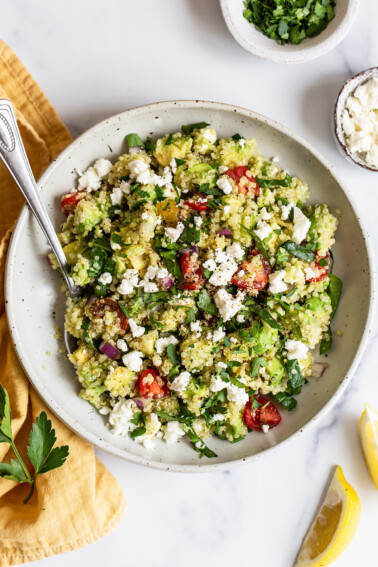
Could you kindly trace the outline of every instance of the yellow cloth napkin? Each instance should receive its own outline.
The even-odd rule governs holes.
[[[13,432],[17,448],[26,448],[32,421],[44,410],[52,421],[57,437],[57,445],[69,445],[70,454],[64,466],[42,475],[37,479],[35,493],[27,505],[22,503],[30,487],[26,484],[21,485],[0,478],[0,567],[4,567],[36,560],[59,553],[70,551],[88,544],[109,533],[118,524],[124,513],[126,502],[120,486],[116,480],[96,457],[92,446],[75,435],[52,414],[31,387],[14,351],[6,320],[3,282],[6,256],[11,230],[23,203],[22,195],[1,161],[0,166],[0,194],[1,198],[0,217],[0,275],[1,279],[0,296],[0,381],[9,393],[13,418]],[[38,178],[47,166],[71,141],[70,134],[45,96],[20,61],[8,46],[0,39],[0,98],[8,98],[13,103],[21,133],[34,174]],[[7,444],[0,444],[0,461],[9,462],[13,455]]]

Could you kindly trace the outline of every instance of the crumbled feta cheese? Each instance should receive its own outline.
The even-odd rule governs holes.
[[[99,409],[99,413],[102,415],[107,415],[111,412],[111,408],[105,406]]]
[[[244,251],[243,249],[238,242],[234,242],[226,248],[226,251],[228,255],[237,260],[241,260],[242,259],[244,255]]]
[[[310,220],[308,219],[298,207],[294,207],[294,227],[293,231],[292,236],[293,241],[299,244],[305,239],[310,228],[311,224]]]
[[[118,339],[116,343],[117,348],[122,352],[126,352],[128,351],[128,347],[126,341],[123,339]]]
[[[244,405],[248,402],[249,398],[249,396],[246,392],[244,388],[239,388],[238,386],[231,384],[227,384],[227,396],[228,400],[237,404],[238,405]]]
[[[243,150],[246,142],[246,140],[242,138],[241,138],[238,142],[240,147],[241,147]]]
[[[239,342],[238,341],[236,337],[230,337],[230,341],[235,344]]]
[[[179,441],[180,437],[184,436],[185,434],[182,424],[177,421],[170,421],[165,425],[164,440],[165,440],[167,444],[173,444]]]
[[[130,399],[126,400],[121,398],[115,405],[109,415],[109,424],[111,428],[112,433],[123,437],[127,436],[129,432],[134,430],[136,426],[130,421],[133,417],[134,411],[137,407],[134,401]]]
[[[185,228],[183,223],[179,221],[176,227],[177,228],[169,227],[165,228],[165,234],[168,239],[171,243],[173,243],[177,241],[181,235],[184,229]]]
[[[214,259],[209,259],[203,263],[203,267],[208,270],[213,272],[214,271],[216,270],[217,266],[217,265]]]
[[[171,335],[167,337],[158,338],[155,344],[155,349],[158,354],[162,354],[169,344],[178,344],[178,341],[176,337],[172,335]]]
[[[121,188],[119,187],[115,187],[110,195],[110,197],[112,205],[120,205],[122,201],[123,197],[123,193]]]
[[[227,364],[221,361],[220,360],[217,364],[217,368],[223,368],[223,369],[227,368]]]
[[[219,174],[223,174],[230,169],[226,166],[222,165],[220,166],[219,166],[218,170]]]
[[[135,287],[139,286],[138,285],[139,276],[137,270],[133,269],[126,269],[123,275],[123,279],[121,283],[117,288],[118,292],[122,295],[128,295],[132,293]]]
[[[224,214],[228,215],[230,211],[231,208],[230,205],[225,205],[223,208]]]
[[[212,338],[213,342],[217,342],[224,338],[226,333],[224,331],[222,327],[218,328],[220,329],[216,329],[213,333],[213,337]]]
[[[289,216],[290,212],[294,205],[290,203],[287,205],[282,205],[281,208],[281,219],[285,221],[289,218]]]
[[[245,293],[239,290],[235,298],[230,294],[223,288],[214,293],[214,300],[215,304],[218,308],[221,316],[225,322],[230,320],[242,307],[245,296]]]
[[[273,294],[281,293],[282,292],[287,290],[287,285],[283,280],[286,274],[285,270],[279,270],[269,275],[269,292]]]
[[[245,320],[245,316],[242,314],[238,315],[237,315],[236,319],[238,323],[243,323]]]
[[[185,371],[183,372],[182,372],[169,384],[169,388],[174,391],[178,393],[183,393],[187,387],[191,378],[191,374],[189,372]]]
[[[98,279],[99,283],[103,284],[101,285],[106,285],[111,284],[112,280],[113,279],[111,274],[108,272],[104,272]]]
[[[172,159],[169,165],[170,165],[171,169],[173,174],[175,174],[177,169],[177,164],[175,158],[172,158]]]
[[[268,432],[270,428],[271,427],[267,424],[263,424],[262,426],[262,430],[264,433],[268,433]]]
[[[143,280],[141,283],[145,292],[148,293],[158,292],[158,287],[155,283],[148,281],[147,282]]]
[[[306,358],[309,348],[305,344],[300,341],[290,339],[286,341],[285,346],[288,352],[287,357],[290,360],[296,359],[301,360]]]
[[[230,194],[232,190],[232,186],[229,181],[225,176],[223,176],[219,178],[216,184],[217,184],[218,188],[219,188],[226,194]]]
[[[149,169],[149,167],[147,163],[140,159],[136,159],[134,160],[129,162],[128,164],[131,176],[135,177]]]
[[[101,159],[96,160],[95,164],[94,162],[94,167],[100,177],[103,177],[108,174],[111,170],[113,166],[111,162],[109,160],[101,158]]]
[[[143,353],[139,351],[132,351],[122,356],[122,360],[125,365],[129,370],[134,372],[138,372],[141,370],[143,363]]]
[[[207,128],[202,131],[202,133],[203,137],[212,144],[213,144],[216,142],[217,138],[216,133],[213,129],[209,128]]]
[[[212,419],[215,423],[217,421],[221,421],[221,422],[225,420],[226,418],[227,417],[223,414],[219,413],[212,415]]]
[[[194,219],[193,219],[196,226],[199,227],[202,225],[203,221],[202,217],[198,216],[195,216]]]
[[[88,192],[95,191],[99,189],[101,184],[101,179],[94,167],[89,167],[81,176],[78,182],[79,190],[87,190]]]
[[[255,229],[255,233],[261,241],[262,240],[263,240],[269,236],[272,231],[272,229],[269,224],[268,224],[264,221],[259,221],[256,226],[257,226],[257,229]]]
[[[148,214],[147,212],[143,212],[141,216],[142,221],[143,220],[147,220],[148,218]]]
[[[263,207],[260,211],[260,215],[262,220],[267,220],[271,219],[271,214],[267,211],[266,207]]]
[[[306,280],[310,280],[316,277],[316,275],[314,271],[313,271],[311,267],[305,267],[304,270],[306,278]]]
[[[190,323],[190,328],[191,332],[195,333],[197,338],[199,338],[201,335],[201,326],[200,321],[194,321]]]
[[[226,384],[221,378],[214,375],[211,377],[210,384],[210,391],[215,392],[221,391],[222,390],[226,388]]]
[[[130,194],[131,184],[128,182],[124,180],[120,183],[119,189],[120,188],[122,192],[126,195]]]
[[[145,333],[145,327],[141,326],[140,326],[131,318],[129,318],[128,321],[129,326],[133,337],[137,338],[141,336]]]

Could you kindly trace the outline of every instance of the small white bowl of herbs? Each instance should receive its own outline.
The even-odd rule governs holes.
[[[224,18],[229,29],[234,38],[243,49],[261,58],[284,63],[304,62],[326,54],[338,44],[348,33],[357,15],[360,0],[220,0]]]

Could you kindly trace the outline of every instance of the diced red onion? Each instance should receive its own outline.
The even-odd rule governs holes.
[[[134,398],[133,400],[136,404],[139,409],[143,410],[144,408],[144,400],[140,398]]]
[[[169,275],[163,280],[162,284],[165,289],[168,290],[173,286],[174,282],[171,276]]]
[[[50,267],[54,266],[53,265],[53,264],[49,256],[50,255],[46,256],[47,261]]]
[[[104,341],[100,344],[99,349],[100,351],[111,359],[114,360],[120,356],[121,352],[118,348],[114,347],[111,343]]]
[[[220,233],[219,231],[219,235],[230,236],[232,236],[232,232],[227,228],[223,229]]]
[[[311,376],[316,378],[320,378],[323,374],[325,370],[329,367],[329,363],[315,362],[312,368],[312,371]]]
[[[179,254],[183,254],[187,253],[192,254],[198,254],[199,252],[198,246],[193,246],[186,248],[179,251]]]

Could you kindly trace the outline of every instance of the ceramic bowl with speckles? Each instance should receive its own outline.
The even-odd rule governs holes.
[[[279,165],[290,173],[306,180],[311,190],[310,203],[327,203],[340,220],[336,243],[333,248],[335,257],[334,272],[344,280],[344,290],[333,324],[334,331],[339,330],[343,336],[334,333],[334,346],[327,357],[314,356],[318,360],[328,361],[329,367],[321,378],[311,378],[298,397],[298,405],[294,412],[282,411],[282,424],[268,433],[252,432],[240,443],[232,444],[215,437],[206,441],[218,456],[213,459],[200,458],[185,439],[172,446],[157,439],[156,449],[147,449],[128,438],[113,435],[106,426],[107,417],[99,414],[89,403],[77,396],[80,389],[73,367],[66,357],[63,342],[57,331],[63,329],[65,302],[60,275],[51,269],[46,259],[49,248],[39,226],[26,207],[22,211],[14,231],[9,251],[6,278],[7,314],[14,343],[20,360],[34,387],[54,413],[76,433],[103,450],[132,462],[166,470],[193,472],[226,469],[261,458],[278,448],[284,453],[287,443],[320,421],[341,396],[350,382],[362,356],[371,330],[374,288],[372,258],[367,235],[345,184],[329,162],[305,141],[285,127],[252,111],[221,103],[198,101],[176,101],[157,103],[129,110],[97,124],[77,139],[52,163],[38,182],[42,197],[57,231],[64,219],[59,208],[60,196],[73,188],[77,180],[77,170],[84,170],[100,157],[113,160],[125,151],[125,134],[137,131],[142,139],[180,130],[182,124],[205,121],[212,124],[220,138],[239,133],[245,138],[254,137],[262,155],[279,158]]]
[[[378,67],[374,67],[363,71],[355,75],[347,80],[342,87],[337,97],[334,109],[333,122],[333,130],[337,145],[342,154],[350,161],[365,169],[376,172],[378,172],[378,168],[365,162],[358,154],[351,151],[348,146],[342,124],[342,120],[343,114],[348,97],[352,95],[358,87],[373,78],[378,78]]]
[[[297,45],[290,44],[282,45],[277,41],[265,36],[252,24],[243,17],[244,5],[243,0],[220,0],[223,16],[231,34],[243,49],[260,58],[277,62],[288,63],[302,63],[324,55],[338,45],[344,38],[350,30],[357,16],[360,0],[336,0],[335,17],[328,25],[325,30],[315,37],[306,39]]]

